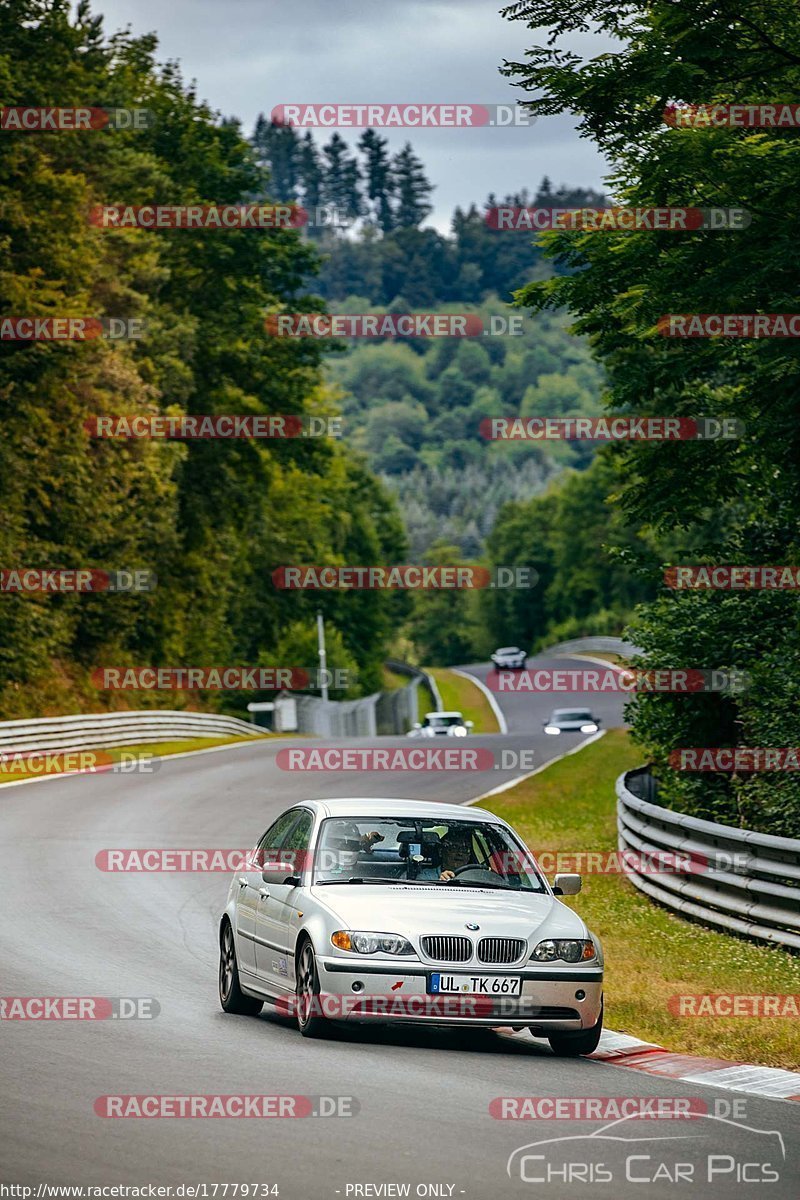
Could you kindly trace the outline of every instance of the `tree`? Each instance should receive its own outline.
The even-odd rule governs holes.
[[[359,142],[359,147],[365,160],[364,176],[366,183],[366,194],[372,206],[370,214],[385,235],[393,229],[395,221],[392,203],[395,187],[388,150],[388,139],[382,138],[372,129],[366,129]]]
[[[434,189],[426,177],[423,164],[416,156],[410,143],[406,143],[402,150],[395,155],[393,161],[393,172],[396,184],[397,199],[396,225],[402,229],[417,228],[433,209],[427,199]]]
[[[670,561],[799,563],[800,355],[793,340],[721,338],[684,340],[660,336],[658,318],[667,313],[767,313],[791,310],[797,282],[792,222],[800,143],[791,131],[779,128],[673,127],[663,119],[667,104],[780,104],[800,86],[800,10],[789,0],[754,0],[742,9],[626,0],[610,9],[595,0],[582,0],[566,9],[547,0],[510,5],[505,15],[551,31],[547,45],[534,47],[524,64],[509,64],[506,71],[536,96],[527,103],[538,114],[574,111],[612,165],[616,202],[639,207],[668,204],[745,209],[753,216],[749,228],[724,233],[556,233],[543,239],[570,273],[526,288],[519,302],[538,310],[566,306],[574,313],[576,331],[589,335],[609,374],[609,404],[616,412],[676,416],[737,417],[747,427],[744,439],[716,445],[693,442],[631,443],[622,456],[618,499],[632,528],[651,529],[671,542]],[[631,708],[635,732],[659,769],[668,802],[701,813],[704,794],[715,812],[721,794],[730,811],[743,813],[747,797],[758,792],[762,813],[782,811],[783,832],[800,833],[800,780],[765,775],[749,781],[729,776],[695,778],[668,771],[668,751],[706,735],[710,745],[741,744],[750,736],[788,736],[788,708],[777,722],[770,715],[766,688],[750,694],[640,698]],[[736,666],[757,673],[769,661],[773,689],[786,696],[796,669],[797,611],[757,593],[676,595],[665,589],[662,597],[641,613],[632,634],[646,649],[643,666]],[[560,36],[591,26],[622,44],[620,49],[586,61],[559,46]],[[770,820],[748,804],[748,819],[766,829]]]
[[[349,217],[354,219],[361,215],[363,206],[359,188],[361,176],[358,165],[354,157],[348,153],[348,147],[342,136],[335,132],[328,143],[323,148],[324,169],[323,176],[323,191],[324,203],[330,205]]]
[[[269,172],[269,193],[274,199],[284,203],[296,201],[298,197],[299,167],[299,138],[292,125],[275,119],[267,121],[262,113],[257,119],[252,140],[259,161]]]

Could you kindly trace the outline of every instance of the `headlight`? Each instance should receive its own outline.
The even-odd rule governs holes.
[[[411,944],[404,938],[399,935],[391,933],[352,931],[346,931],[340,930],[333,933],[331,937],[332,944],[340,949],[366,955],[380,953],[395,955],[407,955],[416,953]]]
[[[580,731],[584,733],[592,733],[598,731],[598,726],[594,723],[590,723],[581,726]]]
[[[552,725],[545,726],[544,731],[547,734],[557,735],[560,733],[560,729],[556,726]]]
[[[460,737],[467,736],[467,729],[462,726],[456,726],[454,729],[454,735]]]
[[[538,944],[531,955],[532,960],[548,962],[549,961],[561,960],[570,963],[574,963],[591,960],[596,957],[594,945],[592,940],[558,939],[542,941]]]

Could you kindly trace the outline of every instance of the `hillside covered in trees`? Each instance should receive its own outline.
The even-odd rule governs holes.
[[[11,0],[0,7],[0,70],[5,104],[138,106],[151,114],[146,128],[3,134],[0,149],[0,292],[4,313],[31,316],[84,316],[146,320],[146,337],[125,341],[0,341],[0,505],[0,560],[4,567],[146,568],[156,573],[159,585],[151,592],[127,594],[3,594],[0,648],[0,716],[9,717],[142,703],[173,707],[197,696],[97,692],[89,680],[92,667],[113,664],[294,664],[319,607],[327,615],[330,665],[358,667],[362,691],[377,687],[387,641],[397,625],[397,596],[373,592],[356,594],[280,592],[269,583],[272,569],[290,561],[398,561],[407,553],[403,528],[391,498],[347,444],[321,438],[274,441],[104,441],[89,437],[83,423],[97,414],[331,413],[315,343],[265,337],[264,310],[297,307],[314,270],[314,251],[291,230],[104,230],[88,219],[96,204],[234,204],[265,189],[266,179],[239,127],[200,104],[174,66],[157,65],[155,38],[106,33],[84,3],[73,14],[67,1]],[[206,701],[242,705],[251,697],[217,693]]]

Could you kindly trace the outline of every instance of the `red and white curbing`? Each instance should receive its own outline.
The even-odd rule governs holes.
[[[800,1101],[800,1073],[786,1070],[673,1052],[655,1044],[646,1042],[626,1034],[607,1031],[602,1034],[600,1046],[590,1058],[621,1067],[628,1067],[656,1075],[698,1084],[775,1099]]]

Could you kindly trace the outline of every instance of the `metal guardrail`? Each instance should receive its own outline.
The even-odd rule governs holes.
[[[626,876],[636,887],[658,903],[720,929],[800,950],[800,840],[724,826],[663,808],[635,793],[652,794],[647,767],[620,775],[616,783],[619,850],[631,852],[626,865]],[[676,857],[662,871],[635,870],[653,856],[667,854]]]
[[[544,654],[554,653],[558,654],[602,652],[617,654],[626,658],[640,653],[639,648],[629,642],[617,637],[605,636],[596,636],[576,639],[551,646],[540,652]]]
[[[251,724],[237,718],[209,713],[162,710],[138,710],[97,714],[79,714],[61,717],[17,720],[0,722],[0,753],[23,753],[31,751],[116,747],[141,743],[151,743],[198,737],[242,736],[259,737],[262,733]]]

